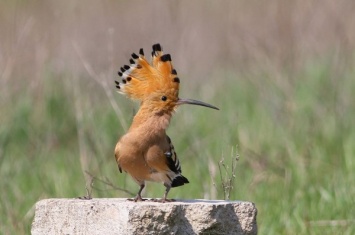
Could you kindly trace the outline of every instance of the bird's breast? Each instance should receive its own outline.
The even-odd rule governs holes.
[[[164,153],[167,151],[169,146],[165,138],[158,138],[147,140],[141,139],[137,136],[133,135],[127,135],[122,137],[116,146],[115,153],[116,158],[117,162],[121,169],[130,174],[134,178],[138,180],[166,181],[166,173],[165,173],[168,169]]]

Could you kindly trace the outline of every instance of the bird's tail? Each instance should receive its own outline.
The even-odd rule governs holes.
[[[181,186],[187,183],[189,183],[188,179],[185,177],[181,175],[177,175],[173,180],[171,186],[172,187],[176,187]]]

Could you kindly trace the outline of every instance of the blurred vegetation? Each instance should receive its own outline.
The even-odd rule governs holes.
[[[144,46],[147,55],[153,43],[160,42],[167,53],[171,53],[181,81],[181,97],[203,100],[219,107],[220,112],[194,107],[181,107],[174,117],[168,130],[180,158],[184,175],[190,180],[191,184],[171,190],[170,197],[188,199],[193,198],[222,199],[225,195],[218,165],[222,159],[227,168],[221,168],[223,176],[232,170],[232,164],[237,156],[234,184],[229,196],[231,200],[246,200],[254,202],[258,209],[259,234],[355,234],[355,217],[352,209],[355,204],[355,118],[355,73],[354,69],[355,35],[355,4],[352,0],[326,1],[226,1],[222,3],[213,1],[49,1],[0,1],[0,189],[0,234],[29,234],[35,202],[44,198],[84,196],[90,185],[91,176],[95,176],[92,192],[94,197],[131,197],[111,185],[136,193],[139,187],[127,176],[119,173],[113,155],[115,143],[127,128],[137,108],[136,104],[115,93],[114,82],[117,68],[128,62],[130,54]],[[164,189],[161,185],[150,183],[144,193],[145,197],[161,197]]]

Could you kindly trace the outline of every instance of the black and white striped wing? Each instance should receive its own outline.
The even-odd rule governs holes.
[[[167,140],[169,144],[170,148],[169,149],[165,154],[167,162],[168,165],[170,170],[171,170],[177,174],[182,173],[180,163],[176,153],[173,145],[169,136],[167,136]]]

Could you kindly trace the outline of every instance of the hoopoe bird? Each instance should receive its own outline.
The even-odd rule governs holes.
[[[133,53],[130,62],[130,66],[126,65],[120,68],[118,75],[122,78],[122,82],[115,81],[117,90],[129,98],[140,101],[140,106],[127,133],[120,138],[115,148],[115,156],[118,166],[120,172],[125,171],[139,184],[140,188],[135,198],[128,200],[139,201],[143,201],[141,193],[145,186],[146,181],[162,182],[166,188],[163,198],[155,201],[161,202],[172,201],[166,198],[171,187],[181,186],[189,182],[188,179],[181,174],[181,167],[173,145],[166,133],[170,120],[175,110],[179,105],[188,104],[203,106],[219,110],[218,108],[209,104],[200,101],[189,99],[182,99],[178,97],[180,80],[177,76],[177,72],[172,66],[170,54],[163,54],[160,44],[155,44],[153,47],[151,65],[145,58],[143,49],[140,49],[139,55]]]

